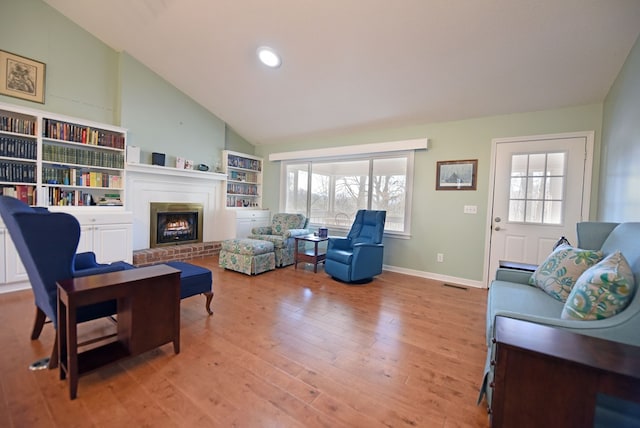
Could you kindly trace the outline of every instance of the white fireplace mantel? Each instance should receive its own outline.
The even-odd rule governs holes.
[[[203,205],[203,242],[220,241],[234,237],[235,226],[233,217],[225,207],[224,200],[224,188],[227,179],[226,174],[189,170],[183,170],[176,168],[142,164],[126,164],[126,200],[125,204],[133,214],[133,250],[140,250],[150,248],[150,202],[199,203]]]
[[[218,173],[195,170],[180,169],[172,167],[167,167],[155,165],[141,164],[127,164],[126,169],[127,173],[155,175],[181,177],[194,180],[220,180],[224,181],[227,179],[227,175],[222,173]]]

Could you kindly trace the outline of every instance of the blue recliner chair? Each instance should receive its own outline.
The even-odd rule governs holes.
[[[6,226],[28,275],[34,295],[36,307],[36,315],[31,337],[32,341],[39,337],[47,317],[57,326],[57,280],[98,274],[135,268],[126,262],[116,262],[108,265],[96,263],[95,254],[91,252],[76,254],[80,233],[80,226],[76,218],[69,214],[49,212],[46,208],[32,207],[12,197],[0,196],[0,214]],[[110,301],[98,304],[85,306],[78,309],[77,316],[78,323],[116,314],[116,301]],[[57,335],[48,365],[52,369],[57,367]]]
[[[386,216],[386,211],[364,210],[358,210],[354,222],[346,238],[329,238],[325,263],[325,272],[334,278],[349,283],[362,283],[371,281],[375,275],[382,273],[383,256],[384,248],[382,241]]]

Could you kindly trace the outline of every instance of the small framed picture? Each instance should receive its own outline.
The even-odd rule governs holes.
[[[476,160],[439,161],[437,161],[436,190],[476,190],[477,172],[477,167],[478,161]]]
[[[45,84],[45,64],[40,62],[8,52],[0,50],[0,94],[44,104]]]

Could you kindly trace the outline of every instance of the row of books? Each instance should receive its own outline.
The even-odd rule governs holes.
[[[227,193],[230,194],[253,195],[258,195],[257,185],[253,184],[247,184],[227,183]]]
[[[226,207],[258,207],[258,201],[251,199],[233,196],[227,196],[227,202]]]
[[[0,194],[16,198],[27,204],[32,205],[36,205],[36,192],[34,186],[22,185],[17,185],[15,186],[4,186],[0,188]]]
[[[7,114],[3,111],[0,111],[0,131],[12,132],[17,133],[32,135],[36,135],[36,127],[37,119],[29,117],[19,117]]]
[[[37,142],[31,139],[11,136],[0,135],[0,156],[19,158],[35,160],[37,156]]]
[[[92,206],[96,205],[105,206],[122,206],[119,194],[110,194],[100,197],[98,201],[96,201],[91,193],[80,190],[68,190],[52,187],[48,189],[47,202],[48,206]]]
[[[122,188],[122,177],[118,175],[92,171],[84,171],[79,169],[56,167],[42,167],[42,177],[43,183],[52,184],[57,184],[71,186],[99,187],[118,188]]]
[[[78,148],[44,144],[43,147],[43,161],[77,164],[80,165],[87,165],[100,167],[117,168],[124,169],[124,152],[108,152],[89,150]]]
[[[12,162],[0,161],[0,182],[29,183],[36,183],[36,164],[31,164],[16,162]]]
[[[120,198],[120,195],[116,193],[111,194],[107,193],[100,197],[96,203],[96,205],[101,206],[122,206],[123,204]]]
[[[229,155],[228,160],[228,165],[234,167],[254,170],[259,172],[261,169],[261,161],[235,156],[233,155]]]
[[[43,137],[79,143],[113,148],[124,149],[125,143],[125,139],[123,134],[71,123],[58,121],[53,119],[44,118]]]
[[[229,179],[235,181],[240,181],[245,182],[256,183],[257,181],[257,174],[240,171],[237,171],[233,170],[229,172]]]

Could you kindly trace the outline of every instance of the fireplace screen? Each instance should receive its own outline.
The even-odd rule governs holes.
[[[151,219],[150,236],[151,240],[150,245],[151,248],[163,246],[191,243],[202,242],[202,225],[203,209],[201,204],[169,203],[151,203],[150,211]]]

